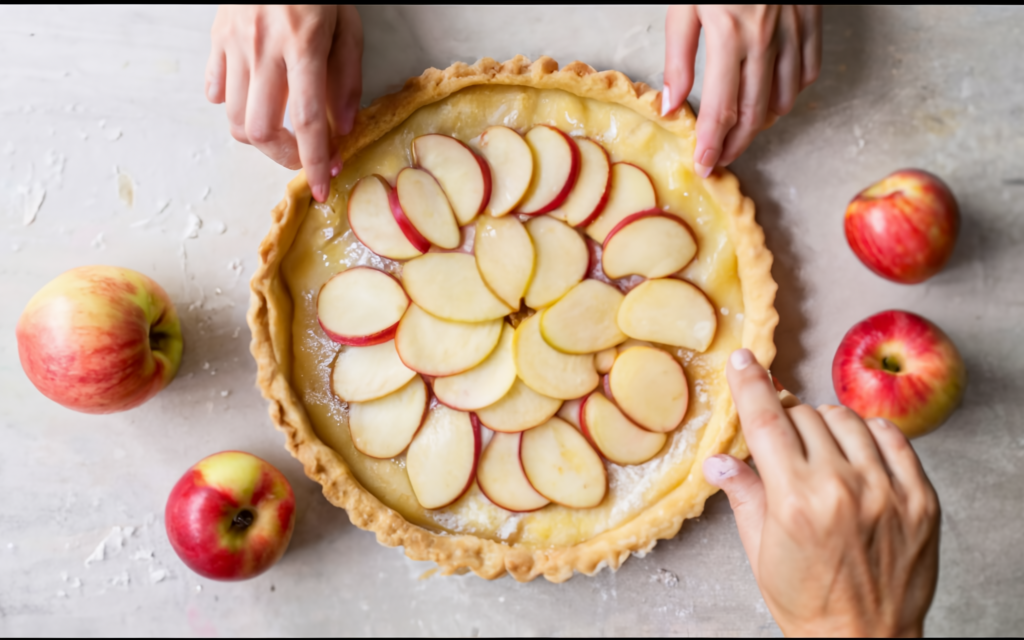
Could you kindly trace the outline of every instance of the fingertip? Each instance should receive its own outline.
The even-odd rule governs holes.
[[[740,471],[740,464],[738,460],[732,456],[725,454],[719,454],[706,458],[702,466],[702,469],[705,479],[714,486],[719,488],[729,479],[737,475]]]
[[[741,371],[745,369],[756,361],[753,354],[749,349],[743,348],[733,351],[729,358],[729,362],[732,368],[737,371]]]

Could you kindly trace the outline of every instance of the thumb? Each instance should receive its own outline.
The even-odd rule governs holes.
[[[736,519],[738,531],[752,568],[757,579],[758,556],[765,511],[765,493],[762,481],[749,465],[730,455],[720,454],[706,458],[703,464],[704,476],[709,483],[722,489],[728,497]]]

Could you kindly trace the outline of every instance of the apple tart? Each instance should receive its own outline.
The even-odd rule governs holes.
[[[303,174],[291,182],[260,250],[249,317],[260,387],[289,449],[330,500],[386,546],[403,546],[410,559],[434,561],[443,574],[471,571],[487,579],[509,573],[519,581],[542,575],[554,582],[612,567],[676,534],[685,519],[698,516],[714,488],[704,481],[700,463],[718,452],[747,456],[724,375],[727,355],[744,345],[766,366],[775,355],[772,262],[752,205],[726,170],[702,180],[693,173],[694,116],[687,108],[661,118],[659,93],[616,72],[518,57],[502,64],[489,59],[427,72],[363,110],[340,146],[345,164],[325,204],[314,202]]]

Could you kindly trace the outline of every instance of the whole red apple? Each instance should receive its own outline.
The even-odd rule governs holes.
[[[905,169],[894,173],[859,193],[850,203],[845,214],[845,234],[850,247],[862,262],[878,275],[898,283],[909,284],[922,282],[939,272],[952,254],[959,228],[958,206],[949,189],[940,178],[921,170]]]
[[[286,478],[268,462],[245,452],[228,451],[209,456],[192,467],[175,485],[168,499],[165,512],[165,526],[171,545],[184,563],[195,572],[210,579],[230,581],[252,578],[267,570],[281,558],[289,543],[295,523],[295,502],[292,489]]]
[[[66,407],[80,412],[100,414],[126,410],[142,404],[164,388],[174,377],[180,364],[183,347],[179,318],[166,292],[150,278],[130,269],[107,266],[86,266],[67,271],[43,287],[30,301],[20,317],[16,331],[21,364],[29,378],[44,395]]]
[[[832,367],[834,388],[840,402],[865,418],[882,417],[894,423],[910,438],[928,433],[942,424],[960,403],[966,384],[966,374],[963,361],[956,347],[941,329],[926,319],[907,311],[888,310],[867,318],[850,329],[843,339],[836,353]]]

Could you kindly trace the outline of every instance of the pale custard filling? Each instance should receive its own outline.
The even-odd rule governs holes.
[[[629,108],[578,97],[563,91],[515,87],[487,86],[465,89],[415,112],[403,123],[347,161],[341,174],[333,180],[330,200],[324,206],[313,201],[283,264],[283,275],[294,301],[292,386],[300,396],[319,439],[340,454],[363,487],[410,522],[437,532],[472,535],[533,548],[574,545],[625,523],[683,483],[694,468],[693,461],[706,426],[726,417],[724,367],[726,355],[741,345],[743,314],[741,289],[727,220],[686,166],[685,155],[692,152],[685,142]],[[414,137],[429,133],[447,134],[470,144],[488,126],[502,124],[523,132],[540,123],[553,125],[573,136],[589,137],[604,146],[614,162],[627,161],[645,170],[654,181],[659,207],[686,220],[698,242],[698,254],[682,275],[704,290],[718,313],[717,336],[705,354],[666,348],[683,363],[690,387],[690,404],[682,426],[672,433],[663,451],[645,464],[624,467],[606,462],[610,487],[603,504],[591,509],[570,509],[552,504],[536,512],[515,515],[492,504],[475,485],[454,504],[440,510],[424,510],[417,502],[405,471],[404,455],[387,461],[369,458],[354,449],[347,424],[347,406],[332,394],[329,383],[332,364],[342,347],[327,338],[317,324],[315,299],[319,289],[330,276],[352,265],[368,264],[400,275],[401,264],[377,257],[357,241],[347,226],[347,196],[359,178],[377,173],[393,184],[399,170],[412,164],[410,146]]]

